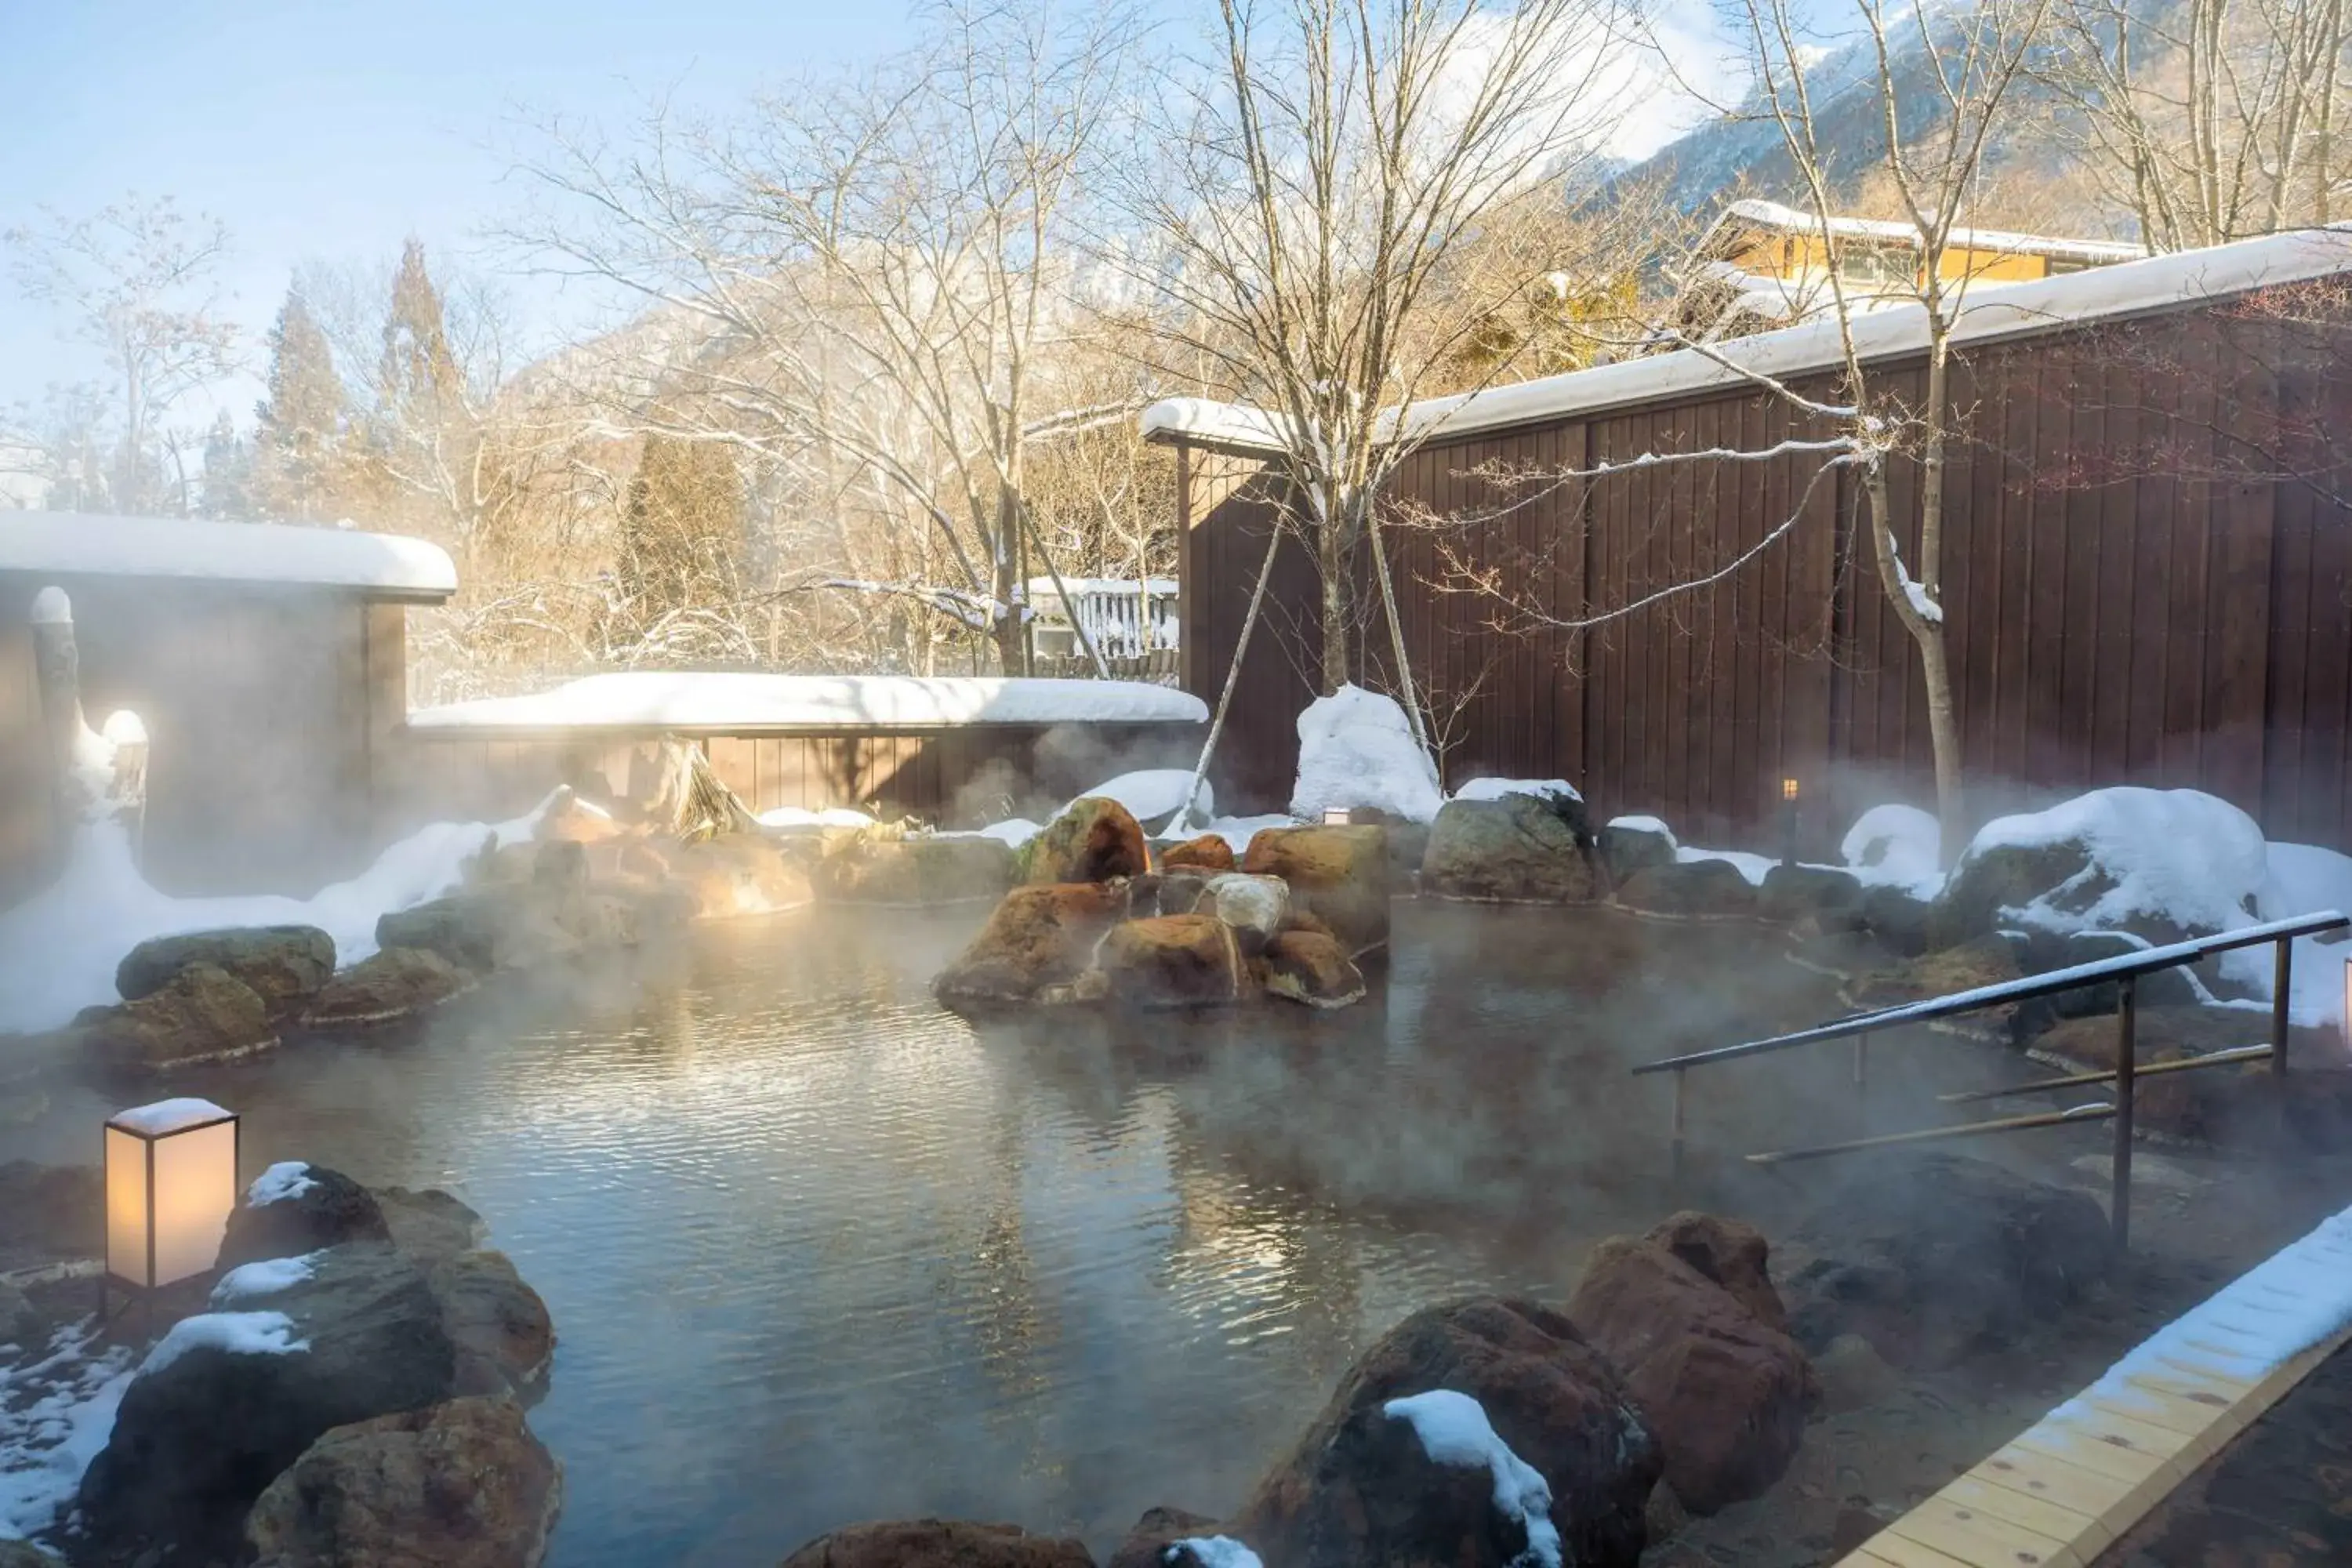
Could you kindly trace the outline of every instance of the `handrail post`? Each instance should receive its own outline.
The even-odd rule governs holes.
[[[1869,1033],[1865,1032],[1855,1037],[1853,1067],[1853,1078],[1857,1105],[1866,1109],[1868,1080],[1868,1051]]]
[[[2120,1257],[2128,1243],[2136,1065],[2137,977],[2126,975],[2119,982],[2119,1007],[2111,1200],[2111,1232],[2115,1252]]]
[[[1672,1180],[1678,1191],[1684,1169],[1685,1126],[1685,1089],[1686,1068],[1675,1068],[1672,1075],[1672,1104],[1670,1128],[1670,1173]]]
[[[2282,937],[2275,944],[2274,994],[2273,1012],[2273,1046],[2271,1069],[2274,1079],[2282,1080],[2287,1070],[2290,993],[2292,975],[2292,939]]]

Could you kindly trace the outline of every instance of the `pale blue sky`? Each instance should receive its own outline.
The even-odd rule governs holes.
[[[687,103],[730,104],[761,83],[892,48],[911,36],[906,0],[0,0],[0,229],[30,218],[43,203],[79,216],[137,189],[220,216],[235,234],[234,313],[257,332],[274,313],[296,263],[389,259],[411,233],[437,253],[468,251],[499,206],[516,110],[623,120],[646,91],[674,88]],[[48,382],[89,374],[83,352],[61,343],[47,314],[0,283],[0,407],[38,395]]]

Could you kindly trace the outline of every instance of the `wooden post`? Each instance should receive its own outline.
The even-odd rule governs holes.
[[[1857,1104],[1866,1106],[1867,1093],[1868,1032],[1855,1037],[1853,1050],[1853,1075]]]
[[[2137,976],[2126,975],[2120,982],[2111,1200],[2111,1231],[2116,1253],[2122,1254],[2128,1243],[2136,1062]]]

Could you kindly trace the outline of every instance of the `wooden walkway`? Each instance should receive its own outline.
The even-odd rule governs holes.
[[[2153,1335],[2086,1389],[1842,1560],[1838,1568],[2088,1568],[2117,1539],[2336,1351],[2352,1340],[2352,1210],[2347,1208]]]

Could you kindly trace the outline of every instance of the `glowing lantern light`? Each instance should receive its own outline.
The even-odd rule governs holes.
[[[1349,826],[1352,822],[1352,808],[1341,806],[1328,806],[1322,811],[1321,819],[1324,826]]]
[[[239,1120],[236,1114],[203,1099],[176,1099],[118,1112],[106,1121],[103,1133],[107,1213],[106,1268],[109,1279],[148,1292],[213,1269],[238,1193]]]
[[[1793,802],[1798,799],[1800,792],[1800,781],[1794,777],[1785,777],[1781,782],[1783,801]]]

